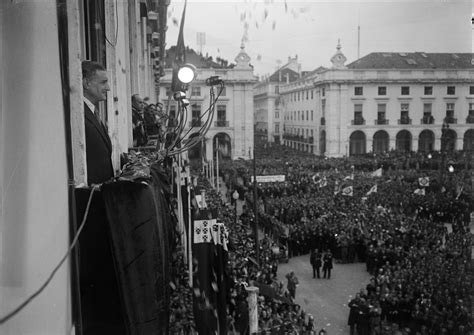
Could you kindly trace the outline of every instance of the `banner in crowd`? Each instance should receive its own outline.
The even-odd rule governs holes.
[[[429,185],[429,177],[419,177],[418,179],[420,187],[428,187]]]
[[[273,182],[284,182],[285,180],[285,175],[267,175],[263,176],[256,176],[256,180],[258,183]],[[251,182],[253,182],[253,176],[251,176]]]
[[[373,177],[381,177],[382,175],[382,168],[380,168],[374,171],[370,174],[372,178]]]
[[[377,184],[373,186],[372,186],[370,190],[366,193],[367,196],[373,193],[377,193]]]
[[[342,189],[342,195],[347,196],[353,196],[353,186],[349,186]]]
[[[425,194],[425,189],[423,188],[419,189],[421,188],[419,188],[415,190],[414,193],[415,194],[424,196]]]

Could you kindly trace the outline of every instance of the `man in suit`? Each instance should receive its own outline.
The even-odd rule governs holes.
[[[332,254],[330,250],[328,250],[323,257],[323,278],[327,278],[330,279],[331,275],[331,270],[333,267],[333,258]]]
[[[114,267],[109,230],[109,224],[106,213],[104,201],[100,191],[95,191],[84,228],[79,238],[79,262],[80,284],[81,310],[84,335],[115,334],[126,334],[126,329],[122,307],[118,282]],[[97,104],[106,100],[109,87],[106,69],[101,64],[90,61],[82,61],[82,67],[86,150],[87,178],[88,185],[100,184],[112,179],[115,176],[111,159],[112,146],[106,125],[99,119]],[[90,189],[76,189],[78,223],[82,221],[88,199],[90,195]]]
[[[97,105],[100,101],[105,101],[107,97],[107,93],[110,89],[108,82],[106,69],[100,64],[92,61],[84,61],[82,64],[84,107],[85,119],[86,151],[88,185],[102,183],[112,178],[114,174],[111,158],[112,150],[112,144],[106,127],[99,117]]]

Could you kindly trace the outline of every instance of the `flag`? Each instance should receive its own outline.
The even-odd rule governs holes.
[[[458,184],[457,187],[457,194],[456,199],[457,201],[462,193],[464,186],[464,185],[459,186]]]
[[[322,187],[328,186],[327,185],[327,178],[324,176],[319,182],[319,186]]]
[[[319,173],[318,173],[312,176],[313,183],[314,182],[316,184],[318,184],[320,182]]]
[[[199,334],[215,334],[219,328],[225,335],[227,332],[227,324],[226,300],[228,293],[228,289],[229,275],[227,267],[228,259],[227,244],[228,240],[227,231],[222,223],[218,223],[216,219],[217,213],[212,213],[212,211],[200,210],[194,219],[193,230],[193,254],[194,258],[193,262],[195,269],[193,275],[193,293],[194,291],[193,302],[196,328]]]
[[[423,188],[419,189],[421,188],[419,188],[415,190],[414,193],[415,194],[424,196],[425,194],[425,189]]]
[[[372,186],[370,190],[366,193],[367,196],[373,193],[377,193],[377,184],[373,186]]]
[[[429,185],[429,177],[420,177],[419,179],[418,177],[419,185],[422,187],[428,187]]]
[[[337,195],[341,190],[340,186],[339,185],[338,181],[335,182],[334,195]]]
[[[380,168],[374,171],[369,175],[372,177],[381,177],[382,175],[382,168]]]
[[[185,1],[181,19],[179,32],[176,47],[175,55],[173,65],[171,89],[173,93],[179,91],[184,91],[187,89],[183,85],[178,78],[178,71],[180,66],[186,63],[186,50],[184,40],[184,33],[183,35],[184,28],[185,16],[187,1]]]
[[[349,187],[345,187],[342,191],[342,195],[349,196],[353,196],[353,186],[347,186]]]

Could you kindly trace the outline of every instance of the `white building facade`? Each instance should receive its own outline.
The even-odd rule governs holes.
[[[395,150],[404,152],[411,151],[465,150],[471,152],[474,148],[474,66],[471,61],[474,54],[388,53],[372,53],[345,67],[345,58],[339,47],[332,60],[333,68],[314,72],[304,78],[284,86],[280,90],[285,105],[285,145],[318,155],[337,157],[361,154],[370,152],[379,153]],[[313,139],[313,147],[308,141]]]

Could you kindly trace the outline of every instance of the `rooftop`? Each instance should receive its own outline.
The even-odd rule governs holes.
[[[347,65],[348,69],[465,69],[467,68],[474,69],[474,53],[434,53],[416,52],[412,53],[396,52],[377,52],[375,53],[371,53]]]
[[[186,62],[194,65],[198,68],[215,68],[230,69],[236,65],[225,60],[218,57],[214,60],[212,56],[205,56],[199,53],[188,47],[186,47]],[[172,68],[172,63],[175,58],[176,50],[176,46],[173,46],[166,51],[166,55],[164,59],[164,68]]]

